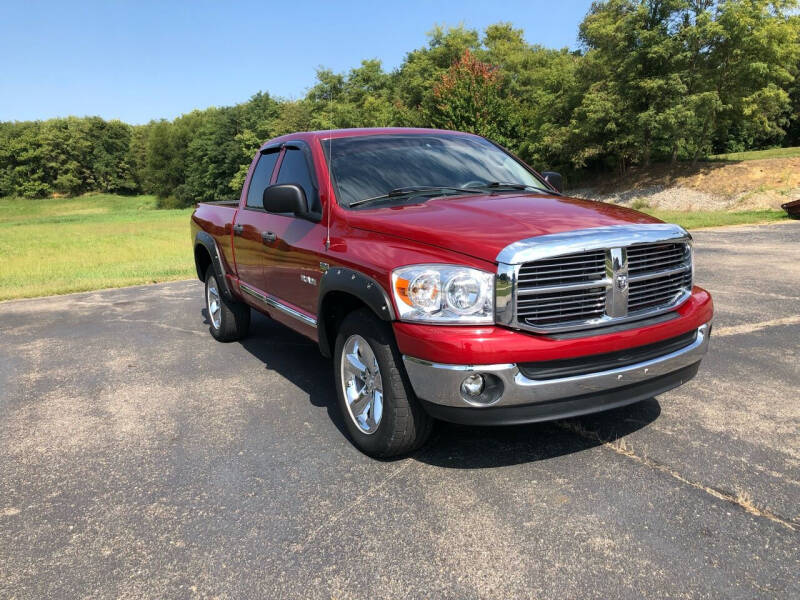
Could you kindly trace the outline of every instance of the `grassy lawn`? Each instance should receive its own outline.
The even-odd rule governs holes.
[[[195,276],[189,236],[189,217],[192,209],[172,210],[156,210],[154,196],[125,197],[110,195],[91,195],[76,198],[38,200],[0,199],[0,300],[58,294],[187,278]],[[734,213],[720,212],[672,212],[643,209],[661,219],[691,228],[776,221],[788,218],[783,211],[767,210]]]
[[[36,200],[0,199],[0,300],[56,294],[187,278],[194,274],[189,228],[191,209],[173,210],[156,210],[154,196],[127,197],[111,195],[90,195],[76,198]]]
[[[738,212],[710,211],[697,211],[685,212],[656,210],[645,208],[640,210],[667,222],[678,224],[688,229],[693,229],[729,225],[764,223],[777,221],[788,220],[788,215],[782,210],[758,210]]]
[[[800,147],[792,147],[788,148],[779,148],[764,150],[749,151],[715,155],[709,156],[707,160],[716,161],[742,161],[759,159],[800,157]]]

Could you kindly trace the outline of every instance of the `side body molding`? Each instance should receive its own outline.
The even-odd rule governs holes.
[[[226,275],[215,239],[208,233],[202,230],[197,233],[194,244],[195,248],[199,245],[203,246],[207,251],[211,259],[211,263],[218,281],[221,283],[222,291],[227,300],[233,301],[235,299],[228,285]],[[196,270],[199,279],[203,282],[205,273],[201,273],[201,267],[196,254],[195,255]]]
[[[331,266],[321,277],[319,287],[319,297],[318,334],[320,350],[324,356],[329,358],[334,340],[328,339],[328,333],[325,324],[326,315],[335,307],[330,306],[331,299],[325,300],[334,292],[342,292],[357,298],[365,304],[381,319],[387,321],[395,321],[395,313],[391,300],[382,286],[375,280],[368,276],[349,268]]]

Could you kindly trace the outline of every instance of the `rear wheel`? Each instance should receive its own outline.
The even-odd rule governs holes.
[[[360,309],[349,314],[342,323],[337,336],[334,360],[339,406],[349,433],[356,445],[366,454],[378,457],[387,457],[409,452],[423,445],[432,430],[433,420],[424,410],[416,398],[404,372],[390,327],[367,309]]]
[[[219,341],[226,342],[236,341],[245,337],[248,333],[250,321],[250,308],[244,303],[226,300],[222,293],[220,285],[214,272],[213,267],[209,267],[206,273],[205,285],[206,293],[206,308],[212,336]]]

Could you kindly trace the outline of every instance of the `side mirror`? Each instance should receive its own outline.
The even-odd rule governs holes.
[[[553,187],[559,192],[563,192],[563,179],[561,174],[556,172],[544,171],[542,175],[547,183],[548,183]]]
[[[308,202],[303,188],[295,184],[276,184],[265,188],[262,199],[264,209],[271,213],[287,213],[305,217],[308,212]]]

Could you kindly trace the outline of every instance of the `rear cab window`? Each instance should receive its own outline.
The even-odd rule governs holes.
[[[257,209],[263,209],[263,193],[265,189],[270,183],[270,179],[278,159],[280,153],[280,149],[275,149],[260,156],[250,180],[246,200],[246,208]]]

